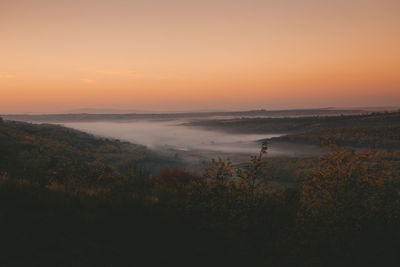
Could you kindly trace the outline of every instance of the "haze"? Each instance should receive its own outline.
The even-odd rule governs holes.
[[[279,1],[265,0],[228,1],[216,0],[189,1],[171,0],[136,1],[74,0],[1,0],[0,5],[0,113],[57,112],[85,108],[161,111],[266,108],[272,109],[335,106],[392,106],[400,103],[400,1],[396,0]]]
[[[63,123],[63,125],[103,137],[117,138],[122,140],[144,145],[153,150],[163,152],[168,150],[173,151],[191,151],[196,150],[221,152],[230,153],[257,153],[260,148],[260,144],[256,141],[261,139],[274,137],[280,135],[262,134],[235,134],[223,133],[216,131],[208,131],[197,128],[193,128],[185,126],[180,126],[181,121],[140,121],[138,122],[121,123],[115,122],[93,122]]]

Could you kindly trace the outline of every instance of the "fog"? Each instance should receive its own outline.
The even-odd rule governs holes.
[[[144,145],[153,150],[158,151],[174,150],[181,151],[213,151],[225,153],[240,153],[253,154],[260,150],[260,146],[257,140],[279,136],[270,134],[232,134],[215,131],[206,130],[196,127],[181,126],[182,121],[136,121],[134,122],[83,122],[63,123],[64,126],[87,132],[98,136],[107,137]]]

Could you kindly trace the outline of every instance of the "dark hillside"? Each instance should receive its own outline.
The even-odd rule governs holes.
[[[255,133],[259,134],[282,133],[301,133],[329,128],[356,127],[385,126],[400,126],[400,112],[388,112],[384,113],[375,113],[360,115],[338,116],[321,116],[290,118],[251,118],[233,119],[211,120],[195,121],[190,123],[186,123],[185,125],[203,127],[207,129],[211,129],[234,133]]]
[[[360,126],[356,127],[348,126],[350,127],[326,128],[328,129],[315,130],[297,134],[291,134],[275,138],[272,138],[271,142],[291,142],[296,143],[320,145],[327,142],[332,142],[340,146],[345,147],[363,148],[372,149],[380,149],[393,150],[400,149],[400,126]]]
[[[400,175],[399,168],[400,156],[398,151],[372,151],[356,152],[350,149],[337,148],[324,156],[306,159],[270,158],[264,157],[268,147],[264,144],[259,154],[250,158],[246,166],[234,167],[229,160],[216,159],[204,166],[204,175],[200,176],[177,169],[163,170],[154,178],[135,166],[149,161],[154,163],[154,155],[143,147],[107,139],[99,139],[83,133],[58,126],[7,122],[0,123],[0,266],[233,266],[398,266],[400,261],[398,250],[400,243]],[[295,181],[296,187],[273,187],[274,180],[283,178],[285,184]]]
[[[32,124],[20,122],[4,121],[0,126],[0,172],[6,172],[13,176],[20,176],[29,170],[32,175],[39,171],[41,179],[50,179],[55,173],[64,172],[69,172],[73,170],[72,165],[76,168],[90,168],[105,165],[109,166],[113,171],[124,173],[138,168],[156,171],[170,165],[174,166],[178,163],[168,159],[161,158],[143,146],[117,140],[98,138],[86,133],[56,125],[44,124]]]

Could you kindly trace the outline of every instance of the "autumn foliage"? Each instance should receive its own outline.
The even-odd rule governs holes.
[[[66,266],[279,266],[362,266],[382,264],[388,266],[400,262],[397,249],[400,244],[400,202],[399,153],[395,151],[357,151],[335,147],[331,153],[314,159],[296,159],[295,166],[301,166],[305,162],[312,165],[312,172],[303,176],[298,186],[286,187],[275,184],[276,172],[271,172],[271,165],[283,168],[289,165],[278,165],[275,159],[266,157],[268,147],[264,143],[258,154],[252,157],[246,165],[236,166],[229,160],[217,159],[205,164],[203,174],[195,174],[177,169],[164,169],[155,176],[140,168],[120,169],[115,162],[120,155],[114,151],[126,148],[120,142],[93,139],[85,135],[79,137],[79,133],[60,132],[52,126],[46,137],[27,126],[14,125],[10,127],[2,125],[0,136],[1,153],[0,158],[0,217],[1,251],[11,256],[0,259],[3,266],[57,266],[54,262],[62,259]],[[133,147],[127,155],[138,160],[142,156],[140,147]],[[81,141],[82,152],[73,140]],[[59,134],[69,136],[65,141]],[[95,153],[89,151],[96,146]]]
[[[399,220],[398,207],[399,203],[398,190],[399,177],[392,177],[391,165],[376,161],[376,151],[368,151],[359,153],[346,149],[335,149],[337,150],[321,158],[321,164],[313,171],[312,175],[304,180],[301,185],[300,196],[299,223],[310,230],[317,231],[328,231],[334,233],[345,229],[357,231],[370,223],[395,223]]]

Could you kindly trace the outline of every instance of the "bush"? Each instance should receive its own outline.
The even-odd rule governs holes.
[[[382,223],[389,223],[397,220],[395,213],[395,206],[399,200],[397,192],[396,179],[391,172],[391,166],[383,166],[375,161],[376,155],[376,151],[369,151],[362,153],[355,153],[354,151],[346,149],[340,149],[321,158],[321,165],[314,170],[312,175],[306,179],[302,183],[300,195],[301,207],[299,213],[300,222],[304,225],[310,228],[314,232],[319,231],[323,232],[336,233],[343,232],[344,230],[353,231],[361,230],[371,224]]]

